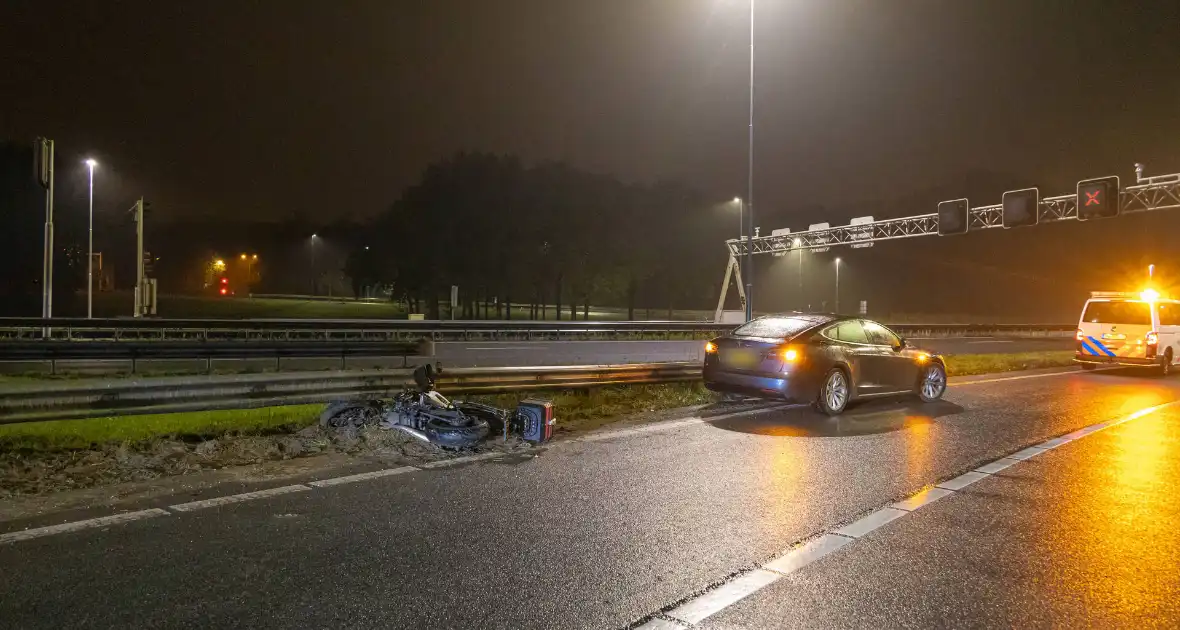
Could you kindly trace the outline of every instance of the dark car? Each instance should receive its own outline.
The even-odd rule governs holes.
[[[887,327],[867,319],[825,314],[793,313],[761,317],[750,321],[730,333],[707,342],[703,373],[705,385],[713,391],[812,403],[817,410],[832,415],[840,414],[850,401],[862,398],[915,392],[925,402],[937,401],[944,393],[947,381],[944,361],[940,356],[913,347]]]

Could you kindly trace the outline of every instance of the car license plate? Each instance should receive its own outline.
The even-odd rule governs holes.
[[[726,353],[724,357],[726,364],[732,367],[745,369],[753,367],[757,362],[757,354],[748,350],[734,349]]]

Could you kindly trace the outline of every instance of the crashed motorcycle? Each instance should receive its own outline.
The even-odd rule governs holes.
[[[551,436],[555,422],[552,403],[538,400],[522,400],[514,411],[472,402],[452,402],[435,389],[435,376],[442,372],[428,363],[415,369],[413,375],[415,387],[406,389],[388,401],[344,401],[331,403],[321,415],[320,424],[326,428],[373,426],[402,431],[416,438],[447,448],[470,448],[492,435],[501,435],[506,439],[509,433],[520,435],[525,440],[536,443],[546,442]]]

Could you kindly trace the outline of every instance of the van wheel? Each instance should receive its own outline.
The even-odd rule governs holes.
[[[1161,360],[1161,364],[1159,368],[1159,374],[1163,377],[1169,377],[1172,373],[1172,368],[1173,358],[1172,349],[1168,348],[1165,352],[1163,357]]]

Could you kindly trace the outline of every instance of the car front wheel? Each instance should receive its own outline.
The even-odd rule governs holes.
[[[831,416],[839,415],[847,406],[851,389],[848,379],[844,371],[839,368],[833,368],[825,378],[814,406],[820,411]]]
[[[918,387],[918,395],[923,402],[933,402],[941,399],[946,389],[947,383],[947,379],[945,369],[941,364],[932,362],[923,372]]]

